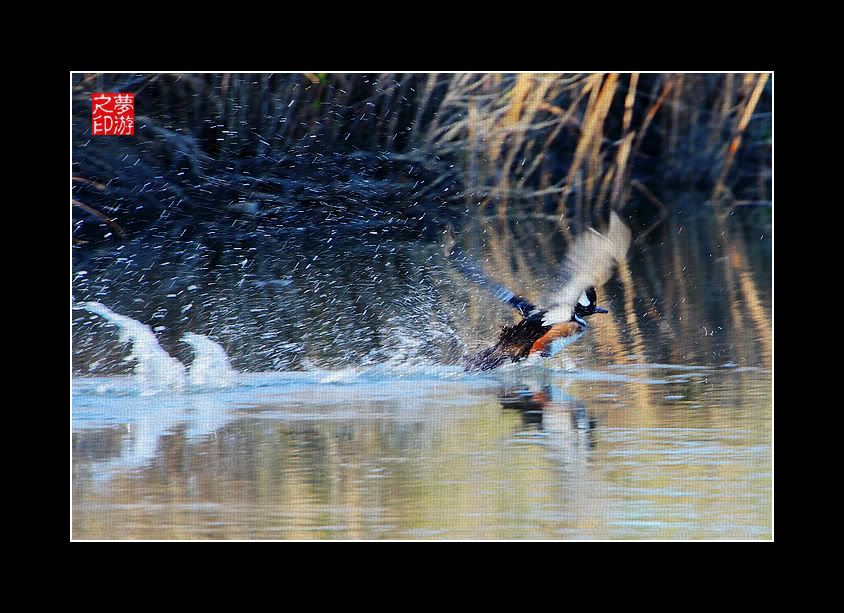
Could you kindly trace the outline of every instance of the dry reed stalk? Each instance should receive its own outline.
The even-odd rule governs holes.
[[[709,138],[707,144],[707,151],[711,154],[717,149],[720,143],[720,137],[725,127],[732,112],[732,107],[731,102],[733,95],[735,75],[729,72],[725,77],[721,95],[721,102],[719,111],[715,116],[714,123],[709,132]]]
[[[76,200],[72,198],[72,205],[76,206],[94,215],[102,220],[118,234],[122,238],[126,238],[126,234],[122,227],[116,222],[103,213],[90,206]]]
[[[457,74],[452,76],[449,80],[445,81],[445,92],[441,100],[436,113],[427,129],[427,136],[425,140],[426,145],[431,147],[447,139],[448,131],[448,126],[442,127],[441,122],[445,120],[448,111],[450,107],[459,107],[458,97],[459,95],[459,89],[465,85],[469,76],[465,74]]]
[[[616,171],[613,191],[614,205],[619,209],[626,202],[629,191],[629,182],[627,178],[627,166],[635,133],[631,128],[633,110],[639,77],[639,73],[631,73],[624,105],[624,112],[622,130],[622,142],[618,149],[616,159]]]
[[[529,79],[524,75],[520,74],[517,80],[515,88],[519,90],[514,95],[514,103],[508,111],[504,120],[505,126],[509,123],[511,129],[515,127],[530,126],[536,116],[548,90],[553,83],[552,79],[542,76],[538,76],[539,84],[534,86],[536,79],[531,75]],[[498,212],[501,217],[506,217],[507,212],[509,184],[511,173],[516,157],[523,149],[527,152],[531,149],[530,145],[524,146],[527,139],[527,131],[517,130],[514,135],[515,142],[509,145],[509,151],[503,162],[502,183],[500,187],[502,193],[499,202]]]
[[[419,136],[421,132],[422,120],[430,99],[437,84],[439,73],[432,73],[428,75],[427,81],[420,87],[419,94],[421,101],[418,106],[411,128],[410,137],[410,142],[415,143],[419,142]]]
[[[718,179],[712,196],[712,200],[716,200],[726,189],[725,181],[742,141],[742,137],[747,127],[767,82],[769,77],[769,73],[764,73],[759,76],[747,101],[733,136],[727,150],[727,154]]]
[[[575,183],[575,177],[579,175],[581,166],[588,157],[593,160],[593,168],[597,167],[597,152],[600,148],[603,124],[616,88],[618,74],[612,74],[606,75],[606,80],[604,74],[596,74],[591,76],[591,94],[585,113],[585,121],[582,127],[581,136],[577,144],[571,164],[564,183],[569,191],[564,192],[559,204],[557,214],[562,218],[565,214],[565,206],[568,193],[579,183]],[[590,172],[587,178],[590,186],[593,178]],[[591,189],[587,186],[587,190],[591,195]],[[592,156],[588,155],[591,149]]]
[[[584,95],[584,90],[581,90],[564,111],[555,106],[545,105],[551,108],[542,108],[559,116],[559,122],[549,135],[545,140],[543,147],[534,158],[521,177],[518,184],[519,189],[523,189],[527,180],[531,177],[538,167],[544,160],[551,145],[555,141],[562,130],[572,122],[572,116],[577,109]]]
[[[515,84],[506,97],[510,100],[506,114],[503,119],[504,124],[509,127],[517,124],[520,120],[525,101],[531,91],[533,82],[533,75],[525,73],[521,73],[517,75]]]
[[[82,177],[74,176],[71,181],[77,182],[84,183],[92,186],[99,191],[104,191],[107,189],[106,186],[101,183],[87,179]]]
[[[671,91],[675,88],[673,81],[666,79],[663,83],[662,90],[658,99],[651,106],[646,114],[634,140],[633,153],[633,158],[637,155],[650,125],[657,113],[662,107]]]
[[[474,192],[482,186],[483,182],[480,176],[478,154],[481,149],[480,144],[481,140],[478,126],[480,121],[480,115],[476,101],[470,101],[468,107],[467,140],[469,144],[466,157],[467,165],[467,178],[466,193],[468,199],[470,193]]]
[[[603,140],[604,125],[618,84],[618,74],[612,73],[607,76],[602,89],[595,110],[597,116],[592,127],[593,132],[591,149],[592,149],[587,168],[586,194],[591,199],[594,195],[594,185],[602,170],[602,166],[600,157]]]

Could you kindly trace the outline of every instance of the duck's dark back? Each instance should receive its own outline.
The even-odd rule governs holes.
[[[487,370],[495,368],[507,361],[519,361],[528,355],[533,344],[551,329],[551,326],[543,325],[539,319],[525,319],[515,325],[505,326],[502,331],[498,341],[494,346],[488,348],[469,358],[465,366],[465,370]]]

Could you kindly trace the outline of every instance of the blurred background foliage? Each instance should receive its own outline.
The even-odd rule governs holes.
[[[415,201],[435,205],[440,215],[468,207],[499,215],[556,214],[564,233],[577,232],[603,208],[629,209],[638,223],[637,232],[647,232],[671,213],[671,192],[694,190],[702,193],[701,203],[722,215],[736,207],[771,207],[771,79],[765,74],[319,74],[79,74],[74,77],[74,167],[77,214],[102,224],[106,217],[122,229],[111,236],[167,214],[209,215],[222,210],[271,215],[279,198],[291,198],[310,211],[326,209],[325,196],[390,200],[393,211],[409,210]],[[136,138],[90,139],[90,93],[96,91],[136,93]]]
[[[738,357],[765,364],[770,352],[770,239],[772,219],[772,82],[769,74],[74,74],[73,79],[73,299],[99,301],[156,329],[163,347],[184,362],[192,357],[178,337],[187,329],[220,341],[239,369],[291,368],[310,363],[348,364],[410,351],[455,357],[471,344],[488,342],[509,312],[456,277],[441,257],[443,234],[450,228],[491,274],[532,300],[540,298],[572,236],[590,226],[599,227],[610,208],[617,210],[635,232],[629,263],[600,293],[618,314],[594,336],[617,359],[649,350],[653,358],[684,360],[723,351],[713,331],[733,334],[728,346],[744,345],[748,325],[758,341]],[[91,137],[91,94],[99,91],[134,92],[136,120],[135,137]],[[97,318],[75,312],[74,366],[85,373],[114,366],[115,334]],[[411,348],[393,332],[414,327],[421,333]]]

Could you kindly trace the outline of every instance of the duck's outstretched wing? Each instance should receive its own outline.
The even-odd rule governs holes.
[[[591,286],[599,287],[609,279],[617,262],[624,260],[631,242],[631,230],[614,211],[611,211],[608,229],[603,235],[592,228],[576,237],[562,265],[552,291],[542,299],[548,310],[543,314],[543,323],[549,325],[570,320],[576,303],[585,290]]]
[[[521,296],[504,286],[493,281],[486,275],[478,264],[464,252],[458,245],[454,243],[449,250],[448,256],[455,266],[467,279],[489,291],[497,300],[514,308],[527,319],[539,318],[543,315],[544,311]]]

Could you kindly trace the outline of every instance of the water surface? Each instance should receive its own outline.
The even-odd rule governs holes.
[[[79,539],[213,538],[504,539],[771,539],[771,372],[759,367],[623,364],[599,370],[562,371],[522,365],[483,375],[466,375],[456,367],[430,367],[425,373],[371,369],[242,375],[237,387],[226,390],[140,395],[127,377],[78,378],[74,384],[73,443],[73,537]]]
[[[770,235],[743,230],[734,218],[690,218],[678,213],[631,250],[627,261],[597,293],[611,314],[591,317],[589,332],[554,363],[512,366],[481,375],[463,373],[459,357],[491,342],[514,314],[455,273],[434,238],[408,237],[396,230],[347,234],[331,226],[316,240],[281,226],[273,236],[232,237],[218,228],[220,245],[177,236],[151,243],[139,240],[75,261],[74,300],[102,305],[73,310],[73,534],[75,538],[158,539],[334,539],[771,539],[772,447]],[[536,301],[554,281],[554,268],[566,252],[556,220],[476,219],[458,237],[491,276]]]

